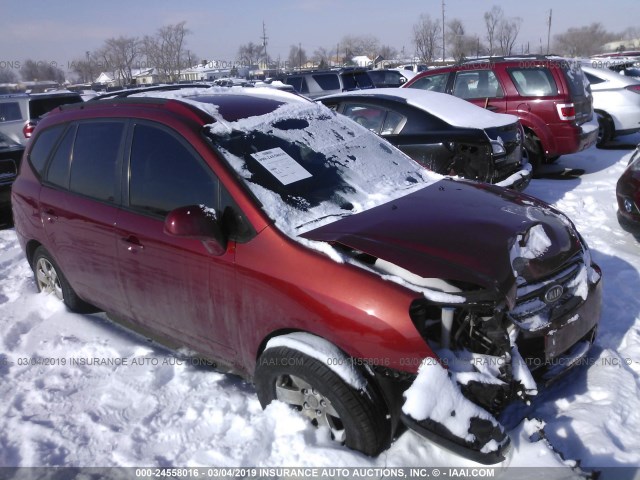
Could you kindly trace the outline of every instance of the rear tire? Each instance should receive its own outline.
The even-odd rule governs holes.
[[[329,426],[333,440],[370,456],[375,456],[389,445],[391,437],[391,424],[388,418],[386,405],[369,380],[363,390],[358,390],[347,383],[326,364],[301,352],[291,348],[282,346],[268,349],[261,355],[256,368],[254,380],[259,399],[264,409],[274,400],[281,400],[308,418],[314,426]]]
[[[613,139],[614,133],[614,125],[612,120],[610,116],[603,112],[597,112],[599,126],[596,147],[600,148],[604,146]]]
[[[62,271],[49,253],[43,246],[39,246],[34,253],[32,264],[36,282],[39,292],[52,293],[59,299],[63,301],[70,310],[77,313],[93,313],[99,311],[97,308],[81,299],[72,288],[66,279]]]
[[[528,161],[532,167],[532,173],[536,172],[542,164],[544,160],[544,156],[542,152],[542,148],[539,140],[533,133],[527,132],[524,139],[523,144],[526,156]]]

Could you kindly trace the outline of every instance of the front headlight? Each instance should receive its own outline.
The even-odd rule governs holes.
[[[491,143],[493,155],[501,155],[506,154],[506,149],[504,148],[504,144],[501,142],[492,140]]]

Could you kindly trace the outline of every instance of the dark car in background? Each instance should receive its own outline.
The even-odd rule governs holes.
[[[399,88],[412,78],[418,74],[407,70],[393,69],[374,69],[372,70],[368,70],[368,74],[376,88]]]
[[[356,68],[345,68],[338,70],[317,71],[294,73],[288,75],[281,79],[285,83],[292,86],[296,92],[312,99],[327,95],[346,91],[375,88],[373,83],[366,69]]]
[[[626,169],[618,181],[616,187],[616,195],[618,207],[618,219],[621,226],[626,230],[640,236],[640,144],[633,154]]]
[[[468,61],[458,65],[430,70],[421,73],[405,84],[403,88],[413,88],[446,93],[462,98],[479,106],[496,112],[517,115],[525,131],[524,145],[529,161],[535,170],[541,163],[554,161],[561,155],[574,153],[585,149],[595,144],[598,136],[598,123],[593,111],[592,97],[588,81],[584,77],[579,61],[551,56],[526,55],[515,57],[490,57]]]
[[[65,91],[57,91],[45,93],[29,94],[25,93],[17,94],[0,95],[0,131],[16,142],[24,145],[30,137],[38,121],[46,113],[62,105],[83,102],[81,95],[75,92]]]
[[[9,209],[10,205],[10,199],[11,187],[18,173],[22,156],[24,151],[24,146],[14,141],[4,134],[0,132],[0,213],[4,213],[4,211]]]
[[[182,346],[254,381],[263,408],[276,399],[290,405],[314,425],[327,427],[334,441],[374,456],[390,445],[401,421],[425,436],[482,462],[502,462],[510,438],[494,416],[509,403],[536,393],[534,376],[544,383],[564,372],[587,353],[599,321],[601,297],[600,271],[579,233],[563,214],[535,198],[484,183],[446,179],[423,168],[376,135],[323,106],[293,94],[264,88],[189,89],[111,96],[54,111],[39,122],[11,194],[17,238],[35,275],[38,290],[54,294],[73,311],[103,310],[158,339]],[[444,418],[408,407],[402,397],[409,387],[418,402],[436,397],[444,386],[457,398]],[[496,359],[501,369],[476,370],[468,352]],[[460,364],[448,363],[448,372],[440,364],[438,352],[460,353]],[[429,388],[430,371],[443,381]],[[461,433],[445,428],[452,421],[464,428]],[[434,369],[417,373],[424,361]]]
[[[516,116],[499,114],[482,109],[462,100],[440,93],[417,90],[385,88],[366,91],[357,91],[320,98],[321,103],[348,117],[384,138],[423,166],[440,174],[457,176],[521,190],[529,184],[531,177],[531,168],[522,154],[523,131]]]

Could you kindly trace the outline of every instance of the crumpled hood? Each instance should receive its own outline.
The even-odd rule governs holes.
[[[579,237],[572,224],[563,214],[535,198],[486,184],[444,179],[435,184],[396,200],[361,213],[353,215],[303,234],[304,238],[344,245],[394,264],[424,278],[437,278],[471,283],[502,295],[511,307],[515,304],[516,274],[530,282],[549,276],[581,250]]]

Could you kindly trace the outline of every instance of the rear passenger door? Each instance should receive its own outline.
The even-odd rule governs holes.
[[[506,110],[506,102],[504,89],[496,75],[491,69],[484,70],[462,70],[455,72],[452,90],[453,95],[466,100],[480,107],[503,114]]]
[[[155,122],[134,121],[123,185],[124,207],[118,217],[117,243],[122,286],[127,294],[132,314],[136,322],[215,358],[232,358],[234,354],[230,346],[230,336],[235,330],[234,301],[234,245],[230,241],[226,253],[219,256],[211,255],[203,241],[172,236],[164,232],[164,221],[167,214],[175,208],[192,205],[203,205],[215,209],[220,218],[228,198],[217,177],[206,163],[183,137],[175,131]]]
[[[75,291],[83,299],[111,312],[122,314],[126,313],[127,302],[118,280],[116,256],[115,223],[120,200],[119,177],[127,120],[116,119],[73,123],[63,127],[55,127],[49,130],[62,129],[45,169],[41,172],[43,182],[40,194],[40,214],[48,241],[47,247],[57,262]],[[48,130],[39,135],[34,151],[40,141],[54,141],[47,138]]]

